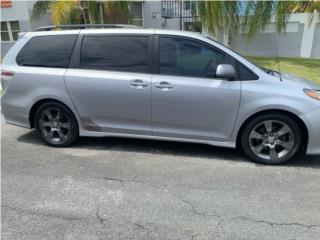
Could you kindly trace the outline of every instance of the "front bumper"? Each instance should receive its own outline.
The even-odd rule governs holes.
[[[316,110],[306,114],[300,116],[301,118],[307,126],[308,129],[309,139],[306,153],[310,155],[320,155],[320,108]]]

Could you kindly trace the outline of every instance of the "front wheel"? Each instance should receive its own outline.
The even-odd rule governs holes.
[[[60,147],[64,147],[69,145],[75,141],[79,137],[78,129],[78,125],[76,119],[73,114],[68,108],[63,105],[59,103],[53,102],[45,103],[38,108],[35,114],[34,123],[36,130],[44,142],[52,146]]]
[[[284,114],[275,113],[273,114],[267,114],[259,116],[251,120],[243,129],[241,137],[241,144],[244,151],[250,158],[257,162],[267,164],[280,164],[289,160],[300,150],[302,143],[302,134],[299,125],[291,118]]]

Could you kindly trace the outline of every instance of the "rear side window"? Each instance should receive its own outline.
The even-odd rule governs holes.
[[[69,63],[77,35],[57,35],[53,36],[40,36],[34,37],[25,45],[17,56],[16,61],[19,65],[24,66],[46,67],[67,68]]]
[[[132,72],[145,73],[149,72],[149,65],[150,61],[148,61],[149,37],[147,36],[87,36],[83,38],[80,65],[81,68],[90,69],[104,70],[117,71]]]

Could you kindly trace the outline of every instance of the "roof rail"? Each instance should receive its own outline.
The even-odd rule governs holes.
[[[132,25],[118,24],[76,24],[72,25],[56,25],[44,26],[37,29],[35,30],[38,31],[49,31],[55,29],[79,29],[98,28],[142,28],[139,26]]]

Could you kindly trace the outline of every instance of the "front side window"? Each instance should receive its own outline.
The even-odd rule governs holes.
[[[34,37],[23,47],[21,51],[18,55],[16,59],[17,63],[22,66],[52,67],[61,68],[67,68],[69,64],[75,41],[76,41],[77,35],[53,35],[49,36],[40,36]]]
[[[225,54],[214,48],[206,45],[199,42],[183,38],[169,37],[160,37],[160,47],[159,51],[160,59],[160,74],[169,75],[185,76],[192,77],[196,77],[215,78],[216,69],[219,64],[225,63]]]
[[[148,50],[149,46],[149,36],[87,36],[83,38],[80,65],[81,68],[102,70],[117,71],[132,72],[145,73],[149,72]]]

